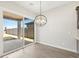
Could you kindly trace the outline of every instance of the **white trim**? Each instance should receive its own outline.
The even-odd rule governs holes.
[[[23,42],[23,46],[25,45],[24,41],[25,43],[24,38],[24,16],[23,18],[22,24],[23,28],[22,30],[23,40],[22,38]]]
[[[34,21],[34,43],[36,43],[36,25]]]
[[[77,53],[77,51],[69,49],[63,47],[51,45],[51,44],[43,42],[36,42],[38,43],[46,45],[53,47],[54,47],[65,50],[72,52]]]

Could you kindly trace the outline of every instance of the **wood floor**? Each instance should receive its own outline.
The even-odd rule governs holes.
[[[37,43],[32,45],[31,45],[25,48],[20,50],[8,55],[3,57],[4,58],[78,58],[79,56],[78,54],[64,50],[53,47],[52,47],[45,45]]]

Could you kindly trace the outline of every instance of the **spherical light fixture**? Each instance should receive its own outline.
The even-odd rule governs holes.
[[[45,25],[47,23],[47,19],[46,16],[42,15],[38,15],[35,17],[35,21],[36,25],[41,26]]]
[[[47,22],[47,17],[44,15],[42,15],[41,10],[41,0],[40,2],[40,15],[37,15],[35,18],[35,24],[39,26],[42,26],[46,24]]]

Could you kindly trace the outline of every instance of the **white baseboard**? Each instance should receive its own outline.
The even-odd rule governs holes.
[[[65,50],[72,52],[77,53],[77,51],[65,48],[59,46],[55,46],[48,43],[42,42],[38,42],[38,41],[36,42],[42,44],[47,45],[53,47],[54,47]]]

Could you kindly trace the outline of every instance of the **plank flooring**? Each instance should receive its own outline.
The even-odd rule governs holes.
[[[15,52],[3,57],[4,58],[78,58],[79,56],[79,54],[78,54],[68,51],[61,49],[57,49],[59,48],[52,47],[38,43],[31,45],[25,48]]]

